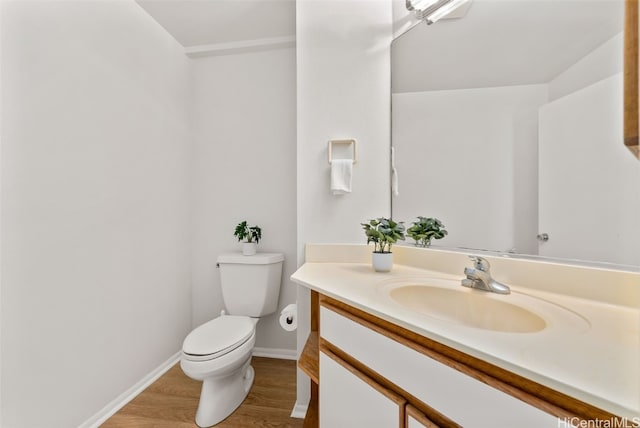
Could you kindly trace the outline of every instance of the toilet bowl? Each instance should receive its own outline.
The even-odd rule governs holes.
[[[228,417],[242,402],[251,388],[254,377],[254,371],[250,364],[251,355],[255,342],[255,325],[259,319],[243,316],[222,315],[202,325],[190,333],[184,341],[181,362],[181,367],[185,374],[191,378],[203,382],[201,392],[199,405],[196,414],[196,424],[201,427],[208,427],[216,424]]]
[[[229,312],[229,316],[223,311],[220,316],[197,327],[184,339],[181,361],[181,367],[184,373],[191,378],[203,382],[196,417],[196,424],[200,427],[209,427],[217,424],[226,418],[240,405],[247,395],[253,383],[254,371],[250,364],[252,352],[256,338],[256,325],[260,317],[274,313],[277,307],[284,256],[279,253],[259,253],[252,256],[244,256],[240,254],[226,254],[218,257],[217,264],[220,269],[221,285],[225,307]]]

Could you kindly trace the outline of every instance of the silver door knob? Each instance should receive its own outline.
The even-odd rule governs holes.
[[[537,234],[537,239],[542,242],[547,242],[549,239],[549,235],[547,233]]]

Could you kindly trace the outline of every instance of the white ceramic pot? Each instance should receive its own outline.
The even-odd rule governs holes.
[[[253,242],[248,243],[244,242],[242,248],[242,254],[246,256],[248,256],[255,255],[257,251],[257,243]]]
[[[372,255],[372,264],[375,271],[380,272],[388,272],[392,269],[393,265],[393,253],[377,253],[373,252]]]

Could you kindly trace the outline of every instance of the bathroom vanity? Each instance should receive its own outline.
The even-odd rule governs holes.
[[[460,286],[464,267],[470,264],[465,253],[394,246],[396,265],[391,273],[375,273],[370,266],[368,247],[353,245],[308,245],[305,264],[291,277],[293,281],[311,290],[311,332],[298,365],[312,380],[312,396],[305,426],[340,427],[366,426],[371,427],[568,427],[598,421],[614,426],[640,426],[640,274],[632,272],[490,256],[494,277],[512,287],[511,295],[497,295]]]

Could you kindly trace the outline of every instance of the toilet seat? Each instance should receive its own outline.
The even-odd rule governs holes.
[[[184,357],[192,361],[203,361],[218,358],[233,351],[245,343],[253,337],[255,333],[255,324],[250,317],[240,316],[223,315],[205,323],[193,330],[185,339],[183,343],[183,351]]]

